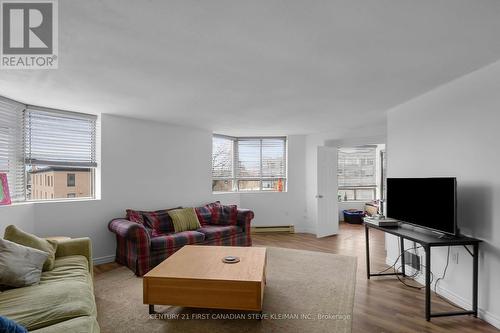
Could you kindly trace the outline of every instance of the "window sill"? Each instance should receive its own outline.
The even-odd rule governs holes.
[[[36,201],[30,201],[16,202],[12,203],[9,205],[0,205],[0,208],[4,207],[19,206],[31,205],[40,204],[62,203],[86,202],[93,201],[99,201],[102,199],[96,198],[89,198],[85,199],[79,199],[71,200],[73,199],[57,200]]]

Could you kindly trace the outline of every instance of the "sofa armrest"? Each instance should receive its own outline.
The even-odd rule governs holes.
[[[114,219],[110,221],[108,225],[108,229],[116,234],[121,237],[133,242],[137,243],[145,239],[149,245],[150,241],[150,236],[148,232],[145,227],[141,224],[127,220],[122,218],[117,218],[119,219]]]
[[[237,216],[237,225],[243,228],[244,232],[246,232],[250,233],[250,227],[251,221],[254,217],[254,213],[252,210],[246,209],[238,209]]]
[[[92,250],[92,244],[90,238],[85,237],[83,238],[79,238],[57,241],[58,244],[55,256],[57,257],[55,258],[74,255],[81,255],[86,257],[88,261],[89,268],[89,272],[93,273]]]

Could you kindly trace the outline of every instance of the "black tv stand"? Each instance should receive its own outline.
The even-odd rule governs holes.
[[[425,317],[428,322],[432,317],[437,317],[463,315],[472,315],[477,318],[478,290],[478,270],[479,244],[481,240],[460,235],[448,238],[426,232],[403,226],[393,227],[383,227],[365,222],[366,253],[367,275],[368,279],[378,276],[399,275],[406,276],[405,270],[404,249],[404,240],[406,239],[421,244],[425,251]],[[431,247],[442,247],[444,246],[464,246],[473,257],[472,282],[472,310],[450,312],[432,313],[431,308]],[[401,262],[401,272],[389,273],[370,273],[369,231],[370,227],[396,236],[400,238]],[[467,246],[473,246],[472,253]]]

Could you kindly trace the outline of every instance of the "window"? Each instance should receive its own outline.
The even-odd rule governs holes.
[[[67,176],[67,187],[74,187],[75,185],[75,174],[73,173],[68,173]]]
[[[287,141],[285,137],[277,137],[241,138],[214,135],[213,140],[212,163],[212,191],[217,192],[238,191],[242,192],[247,191],[272,191],[281,192],[286,191],[286,179],[287,161],[286,157],[287,147]]]
[[[57,188],[71,183],[71,178],[66,180],[58,178],[70,171],[78,170],[83,172],[83,176],[78,175],[84,184],[78,190],[82,197],[90,198],[94,197],[95,179],[94,173],[97,166],[96,157],[96,144],[97,116],[25,105],[12,100],[0,97],[0,172],[6,172],[8,176],[9,186],[12,201],[41,200],[59,199],[66,198],[66,193]],[[76,176],[74,172],[72,182],[75,187]],[[49,195],[47,187],[51,187],[50,191],[55,193]]]
[[[68,193],[67,196],[67,198],[75,198],[76,196],[76,194],[74,193]]]
[[[344,148],[339,148],[338,159],[338,184],[339,188],[338,195],[340,201],[368,201],[375,200],[377,195],[377,179],[376,158],[377,146],[366,146],[368,147]]]

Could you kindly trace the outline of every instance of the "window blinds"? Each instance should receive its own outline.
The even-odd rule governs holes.
[[[10,194],[12,201],[17,201],[24,200],[25,192],[25,173],[23,141],[23,111],[26,105],[1,97],[0,98],[0,172],[7,174]]]
[[[262,162],[262,178],[286,178],[286,140],[281,138],[275,139],[261,139],[262,149],[261,156]]]
[[[261,174],[261,139],[237,139],[237,152],[236,154],[238,163],[236,169],[236,178],[260,178]]]
[[[286,138],[277,138],[237,138],[237,157],[238,165],[236,171],[236,178],[286,178]]]
[[[24,120],[25,124],[25,152],[26,164],[37,165],[64,166],[87,167],[96,167],[96,126],[97,116],[70,112],[66,112],[55,110],[28,106],[25,112]]]
[[[216,179],[227,178],[248,179],[254,179],[267,178],[271,179],[280,178],[286,178],[286,138],[282,137],[274,138],[236,138],[220,136],[213,136],[212,167],[212,176]]]
[[[376,186],[376,147],[359,147],[357,148],[339,148],[338,159],[338,181],[339,187],[372,187]]]
[[[233,144],[234,140],[230,138],[222,137],[218,136],[214,136],[213,139],[212,164],[212,174],[213,178],[224,178],[222,179],[232,178],[233,174]]]

